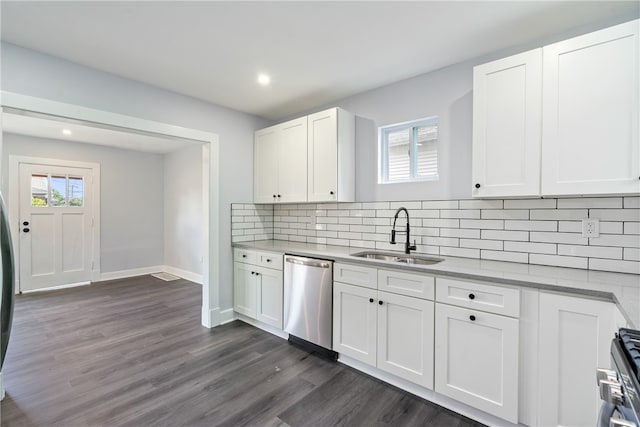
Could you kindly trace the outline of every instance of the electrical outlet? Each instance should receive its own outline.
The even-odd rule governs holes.
[[[593,238],[595,237],[599,237],[599,219],[582,219],[582,237],[589,237]]]

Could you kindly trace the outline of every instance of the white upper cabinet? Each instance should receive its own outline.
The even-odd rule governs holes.
[[[263,129],[255,132],[254,181],[254,203],[282,203],[340,201],[355,201],[355,120],[354,115],[338,108],[331,109]]]
[[[640,193],[640,146],[638,130],[639,110],[639,90],[640,70],[638,65],[640,20],[636,20],[544,47],[544,58],[542,190],[543,195],[583,194]]]
[[[527,52],[474,67],[473,128],[473,160],[472,165],[473,187],[473,197],[537,196],[540,192],[540,148],[541,126],[542,84],[542,48]]]
[[[524,197],[577,195],[640,194],[639,84],[640,21],[636,20],[479,66],[474,69],[474,100],[472,193],[474,197]]]
[[[292,202],[306,201],[307,195],[307,116],[267,128],[255,132],[254,163],[254,202],[259,203]]]
[[[339,108],[333,108],[328,110],[316,113],[308,116],[308,202],[334,201],[355,201],[355,120],[354,115]]]

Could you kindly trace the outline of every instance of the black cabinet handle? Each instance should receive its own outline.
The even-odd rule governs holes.
[[[261,274],[259,272],[255,272],[255,275],[258,276]]]
[[[374,302],[374,299],[373,298],[369,298],[369,302],[372,303]]]
[[[242,254],[242,258],[246,258],[248,256],[246,254]]]
[[[468,296],[470,300],[474,300],[475,299],[475,295],[472,293],[471,292]]]
[[[277,198],[281,198],[281,195],[279,194],[278,193]]]
[[[478,183],[476,183],[475,186],[476,189],[478,189],[482,186]]]
[[[276,198],[276,195],[274,193],[273,198]]]
[[[475,321],[476,320],[476,316],[474,315],[470,315],[469,319],[472,321]]]
[[[330,195],[334,195],[334,191],[330,191]]]
[[[24,221],[23,224],[23,226],[28,226],[29,224],[29,222],[28,221]]]
[[[383,301],[379,301],[379,303],[378,301],[379,305],[383,305]]]
[[[251,275],[254,275],[256,273],[252,271],[251,270]]]
[[[266,259],[266,262],[269,263],[271,262],[271,259]]]
[[[29,228],[25,228],[24,227],[23,232],[27,233],[31,230]]]

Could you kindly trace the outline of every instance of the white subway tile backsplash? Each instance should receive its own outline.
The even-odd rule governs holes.
[[[525,231],[512,231],[490,230],[481,230],[481,238],[485,239],[517,241],[529,241],[529,232]]]
[[[460,200],[459,205],[461,209],[503,209],[504,204],[502,200],[483,200],[477,199],[479,200]]]
[[[601,197],[599,198],[578,198],[558,199],[557,205],[558,209],[599,208],[622,208],[623,204],[621,197]]]
[[[389,204],[390,209],[395,210],[399,208],[403,207],[409,210],[416,209],[422,209],[422,202],[420,201],[407,201],[401,202],[403,201],[399,202],[390,202],[390,206]]]
[[[557,203],[557,199],[524,199],[520,200],[504,200],[504,209],[556,209]]]
[[[529,220],[529,210],[484,210],[484,208],[481,212],[481,219],[494,219],[517,220],[519,219],[524,220]]]
[[[586,269],[588,265],[588,259],[584,258],[565,256],[550,255],[538,254],[529,254],[529,263],[543,265],[564,267]]]
[[[445,237],[456,237],[461,238],[480,239],[480,229],[467,229],[445,228],[439,228],[440,236]]]
[[[557,245],[550,243],[516,242],[518,241],[504,241],[504,251],[519,252],[533,253],[546,254],[557,254]]]
[[[640,223],[638,222],[625,222],[624,225],[624,234],[640,234]]]
[[[640,209],[591,209],[589,212],[589,218],[597,218],[603,221],[631,221],[640,222]]]
[[[532,232],[530,234],[530,241],[533,242],[561,243],[567,244],[586,245],[588,244],[588,238],[583,238],[580,234],[574,233]]]
[[[459,209],[459,200],[444,200],[442,201],[422,201],[422,209]]]
[[[636,261],[640,261],[640,249],[636,248],[624,248],[624,252],[623,259],[625,260]]]
[[[589,238],[590,245],[603,246],[625,247],[640,248],[640,235],[601,235],[597,238]]]
[[[626,197],[624,198],[624,202],[623,204],[624,208],[639,209],[640,209],[640,197]]]
[[[456,219],[430,219],[424,218],[422,221],[424,227],[428,227],[451,228],[460,228],[460,220]]]
[[[389,245],[392,221],[397,208],[403,206],[410,210],[412,239],[418,243],[417,253],[496,260],[537,265],[559,266],[597,270],[635,272],[640,264],[640,197],[598,197],[557,199],[408,201],[398,202],[313,203],[274,205],[231,204],[231,236],[233,242],[272,239],[397,251],[402,250],[404,235],[398,235],[398,245]],[[600,237],[588,239],[581,236],[582,229],[581,220],[587,216],[600,219]],[[395,229],[404,230],[405,220],[403,215]]]
[[[587,218],[589,210],[585,209],[561,209],[553,210],[545,209],[537,210],[530,210],[530,220],[579,220],[583,218]]]
[[[460,220],[460,227],[463,228],[492,229],[504,229],[504,220]]]
[[[593,270],[614,271],[618,272],[636,274],[640,274],[640,262],[632,261],[599,259],[595,258],[589,258],[589,269]]]
[[[573,245],[564,245],[560,244],[558,247],[558,255],[573,256],[582,257],[616,259],[622,259],[622,248],[616,247],[589,246]]]
[[[439,255],[444,256],[449,256],[469,258],[473,258],[480,259],[480,250],[478,249],[463,248],[449,247],[440,247]]]
[[[529,259],[529,254],[526,253],[514,252],[494,251],[490,250],[481,250],[481,259],[485,259],[510,262],[527,263]]]
[[[469,210],[440,210],[440,218],[455,218],[476,219],[480,219],[480,210],[474,209]]]
[[[460,239],[459,244],[460,247],[480,249],[486,249],[491,250],[502,251],[503,249],[504,242],[500,240],[491,240],[469,239]]]
[[[537,231],[557,231],[558,226],[556,221],[529,221],[509,220],[505,220],[505,229],[510,230]]]

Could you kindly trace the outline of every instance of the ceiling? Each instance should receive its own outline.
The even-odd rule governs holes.
[[[140,133],[125,129],[109,128],[102,125],[76,122],[54,117],[34,117],[29,115],[17,114],[2,112],[2,130],[5,132],[43,138],[108,146],[115,148],[163,154],[178,150],[198,142],[157,135]],[[62,133],[63,128],[72,132],[69,136]]]
[[[272,119],[283,118],[358,93],[496,51],[528,43],[586,25],[638,13],[638,1],[431,1],[407,2],[391,1],[322,2],[174,1],[110,2],[88,1],[3,1],[1,5],[2,39],[11,43],[244,112]],[[267,88],[256,83],[258,73],[268,73],[273,81]]]

